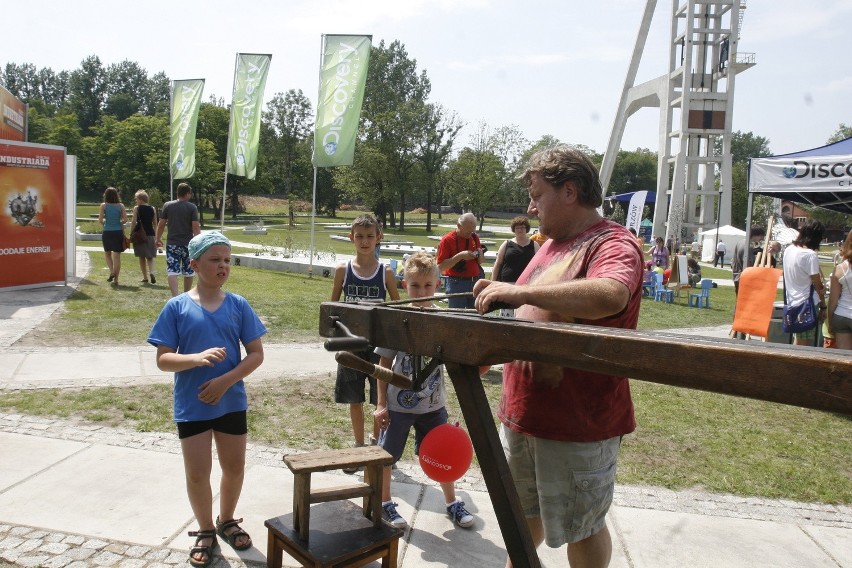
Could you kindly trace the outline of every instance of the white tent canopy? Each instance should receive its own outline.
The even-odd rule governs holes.
[[[730,225],[726,225],[718,228],[718,240],[724,242],[727,247],[726,260],[732,258],[734,247],[738,244],[744,244],[746,239],[746,232]],[[713,229],[699,232],[699,241],[701,244],[701,260],[704,262],[709,262],[714,260],[717,240],[717,229]]]
[[[852,215],[852,137],[821,147],[794,153],[763,158],[751,158],[749,165],[749,206],[753,194],[761,194],[805,204],[813,205]]]

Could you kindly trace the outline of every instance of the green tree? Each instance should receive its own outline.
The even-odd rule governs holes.
[[[269,174],[276,191],[289,195],[295,195],[305,198],[309,196],[312,180],[311,149],[309,143],[312,127],[312,106],[310,100],[299,90],[291,90],[284,93],[276,93],[268,103],[264,116],[266,135],[261,138],[266,152],[270,157]]]
[[[104,101],[107,93],[106,72],[99,58],[93,55],[83,60],[79,69],[71,73],[69,84],[69,102],[84,135],[91,135],[102,114]]]
[[[123,121],[116,123],[114,135],[107,148],[107,154],[111,161],[111,177],[114,186],[122,190],[122,194],[125,198],[139,188],[157,188],[163,190],[169,188],[169,131],[167,118],[163,116],[153,117],[136,114]]]
[[[843,140],[852,137],[852,125],[846,125],[845,123],[841,123],[838,128],[829,138],[827,142],[829,144]]]
[[[224,163],[226,153],[228,136],[228,129],[230,117],[228,108],[223,105],[202,102],[199,109],[199,113],[196,134],[197,139],[206,139],[212,142],[216,151],[217,159]]]
[[[634,151],[619,150],[607,192],[619,194],[645,190],[655,191],[657,184],[657,154],[649,149],[638,148]]]
[[[443,173],[450,158],[455,140],[464,124],[453,114],[449,114],[441,105],[427,104],[423,118],[424,134],[418,141],[418,150],[417,154],[422,174],[422,182],[425,187],[427,216],[426,230],[430,233],[432,228],[431,217],[434,203],[443,204],[443,190],[445,186],[445,177]]]
[[[362,109],[363,127],[362,145],[370,147],[384,156],[384,161],[370,160],[371,178],[380,175],[382,191],[373,194],[384,199],[378,205],[376,212],[382,219],[383,223],[388,224],[387,215],[390,215],[390,226],[396,225],[392,202],[396,201],[400,213],[399,229],[404,231],[404,218],[407,200],[407,191],[411,188],[413,171],[418,162],[418,144],[425,135],[426,101],[431,90],[431,84],[424,70],[418,74],[416,60],[410,59],[404,45],[395,40],[388,46],[383,42],[372,48]],[[376,164],[383,164],[386,169],[381,172],[375,170]],[[360,167],[358,163],[358,152],[356,148],[356,167]],[[385,202],[385,196],[392,196]]]
[[[80,149],[82,137],[76,116],[69,112],[62,112],[51,118],[51,129],[47,139],[47,143],[65,147],[68,154],[77,155]]]
[[[480,225],[487,209],[501,202],[500,194],[503,183],[506,178],[506,169],[502,159],[490,149],[486,133],[481,129],[472,149],[468,147],[461,150],[457,158],[449,164],[447,174],[447,188],[451,201],[465,210],[470,211],[480,220]]]
[[[747,163],[750,158],[757,158],[770,156],[771,152],[769,148],[769,139],[756,135],[751,132],[746,132],[736,131],[731,134],[731,151],[733,163]],[[722,141],[720,137],[717,137],[714,144],[714,151],[716,155],[722,155]]]

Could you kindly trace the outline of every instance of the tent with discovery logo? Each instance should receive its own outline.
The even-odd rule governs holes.
[[[751,225],[752,200],[754,194],[766,195],[781,199],[824,208],[852,215],[852,137],[821,147],[793,153],[762,158],[753,158],[749,160],[749,176],[748,183],[749,195],[747,219],[747,228]]]

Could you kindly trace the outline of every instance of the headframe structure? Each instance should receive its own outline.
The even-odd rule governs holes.
[[[656,199],[652,234],[683,243],[703,230],[731,223],[731,139],[735,81],[737,74],[755,65],[754,53],[738,53],[739,34],[745,7],[745,0],[672,0],[668,73],[638,85],[634,83],[657,4],[656,0],[647,0],[601,170],[601,180],[605,193],[608,188],[628,117],[644,107],[660,108]],[[715,155],[714,146],[721,139],[722,155]]]

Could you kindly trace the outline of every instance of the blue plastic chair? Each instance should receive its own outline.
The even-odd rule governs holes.
[[[701,283],[701,293],[694,293],[689,295],[689,307],[697,307],[710,308],[710,303],[709,294],[713,284],[712,279],[703,279]]]
[[[674,299],[674,291],[666,288],[663,284],[663,274],[654,274],[654,297],[655,301],[664,301],[667,303],[673,303]]]

